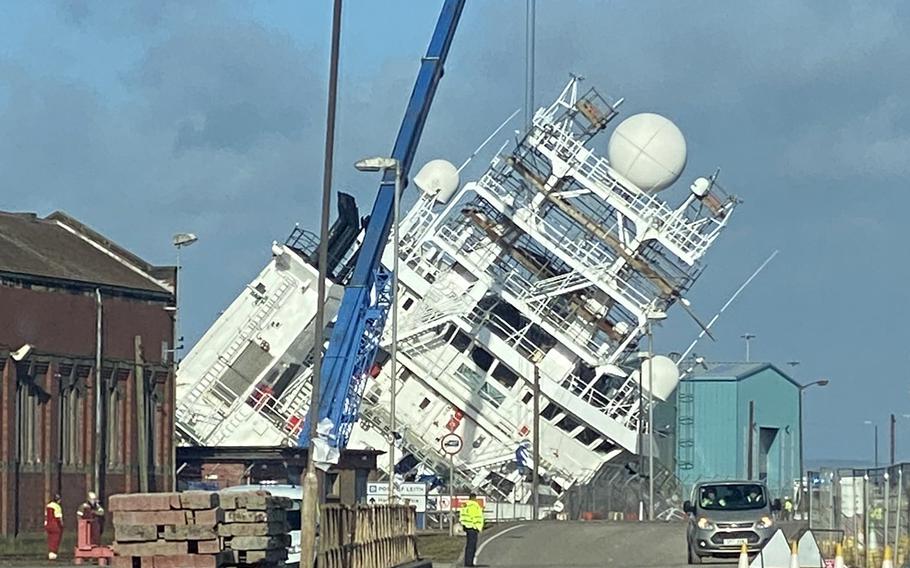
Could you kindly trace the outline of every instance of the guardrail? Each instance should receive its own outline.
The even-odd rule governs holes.
[[[321,511],[320,536],[316,568],[385,568],[417,560],[416,531],[416,511],[413,507],[402,505],[383,505],[350,507],[342,505],[325,505]]]

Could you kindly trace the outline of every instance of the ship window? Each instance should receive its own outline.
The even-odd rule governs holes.
[[[484,383],[479,390],[480,397],[487,402],[498,408],[505,401],[505,395],[488,383]]]
[[[518,381],[518,375],[510,370],[507,366],[500,362],[493,370],[491,374],[498,382],[507,388],[511,389]]]
[[[458,351],[464,352],[472,343],[471,338],[459,330],[455,335],[452,340],[452,344]]]
[[[557,404],[549,404],[541,410],[541,416],[548,420],[551,420],[557,415],[561,412],[561,408],[556,405]]]
[[[404,301],[402,308],[405,310],[409,310],[412,305],[413,305],[414,301],[412,298],[409,298]]]
[[[557,425],[558,427],[567,432],[571,432],[578,428],[581,425],[575,419],[570,416],[566,415]]]
[[[532,401],[533,397],[533,392],[528,392],[522,397],[522,401],[524,404],[528,404]]]
[[[429,405],[431,403],[430,399],[426,398],[424,398],[419,405],[419,408],[422,410],[426,409]]]
[[[455,376],[463,382],[473,392],[477,390],[484,382],[484,376],[466,365],[462,364],[455,373]]]
[[[589,445],[598,439],[598,435],[596,431],[586,427],[575,438],[585,445]]]
[[[477,346],[472,351],[471,358],[477,366],[487,372],[493,364],[494,360],[491,354],[481,347]]]
[[[595,451],[601,453],[608,453],[616,449],[616,445],[609,440],[604,440],[600,445],[595,448]]]

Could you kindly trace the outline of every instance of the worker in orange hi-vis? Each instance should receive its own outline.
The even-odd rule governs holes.
[[[59,546],[62,538],[63,530],[63,510],[61,504],[61,498],[59,494],[55,494],[53,499],[46,505],[44,526],[47,535],[48,555],[48,560],[56,560],[58,556]]]

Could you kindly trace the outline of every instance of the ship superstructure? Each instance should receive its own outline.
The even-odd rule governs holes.
[[[726,225],[738,201],[723,192],[713,176],[696,178],[677,206],[668,205],[657,193],[677,180],[686,162],[685,141],[672,122],[654,114],[634,115],[612,130],[608,160],[593,149],[616,115],[618,105],[572,78],[552,105],[536,111],[530,130],[508,150],[504,147],[479,180],[460,185],[454,166],[432,161],[413,179],[423,192],[402,220],[400,241],[396,439],[401,449],[395,470],[399,475],[448,471],[448,459],[440,447],[441,437],[453,431],[466,441],[453,462],[460,482],[518,500],[528,499],[526,464],[519,457],[532,434],[532,385],[536,372],[540,386],[541,474],[555,493],[588,480],[607,462],[624,453],[639,453],[640,410],[675,389],[676,373],[657,372],[661,361],[654,358],[654,374],[634,371],[642,366],[640,344],[653,317],[680,301],[700,272],[702,258]],[[295,443],[307,408],[312,356],[316,273],[312,243],[303,242],[299,229],[285,245],[274,244],[272,262],[226,311],[181,364],[178,374],[178,422],[188,442],[205,444]],[[386,448],[391,433],[388,350],[391,334],[387,326],[379,359],[369,374],[359,421],[348,446]],[[329,313],[334,316],[349,263],[339,251],[331,266]],[[355,248],[351,221],[344,240],[348,254]],[[392,247],[386,247],[382,265],[392,266]]]

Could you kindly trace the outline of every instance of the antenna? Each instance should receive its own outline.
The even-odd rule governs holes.
[[[734,293],[711,320],[707,323],[706,328],[710,329],[723,313],[735,300],[739,295],[754,279],[777,255],[779,251],[775,250],[752,274]],[[695,347],[699,341],[707,332],[703,329],[696,338],[683,353],[680,360],[685,359]]]
[[[516,109],[513,113],[496,128],[474,151],[457,170],[459,174],[485,146],[521,111],[521,109]]]

